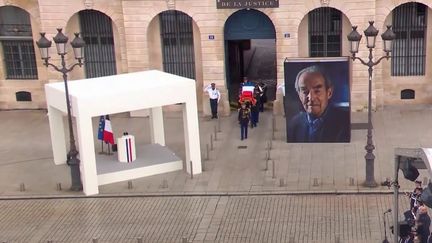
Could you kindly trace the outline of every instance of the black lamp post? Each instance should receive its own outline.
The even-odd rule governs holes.
[[[68,41],[68,37],[63,34],[60,27],[57,34],[53,39],[56,45],[58,55],[61,55],[61,66],[60,68],[49,62],[49,49],[51,46],[52,42],[45,37],[45,33],[40,33],[41,37],[36,43],[40,51],[42,60],[44,60],[44,65],[53,67],[57,71],[63,74],[63,76],[65,87],[66,100],[69,130],[70,136],[70,149],[67,155],[67,163],[70,167],[71,171],[71,178],[72,184],[70,189],[73,191],[81,191],[83,188],[81,180],[79,164],[80,166],[80,160],[77,158],[78,152],[76,148],[72,124],[71,110],[69,96],[67,80],[67,73],[73,70],[77,65],[81,67],[82,66],[84,41],[79,37],[79,33],[75,33],[75,37],[71,44],[73,48],[74,54],[78,62],[67,68],[65,63],[66,45]]]
[[[391,29],[390,25],[387,26],[387,30],[381,35],[384,43],[384,51],[386,55],[381,57],[376,61],[374,63],[373,58],[372,51],[375,47],[376,36],[378,35],[378,31],[373,25],[375,21],[369,21],[369,26],[364,32],[369,50],[369,57],[367,62],[360,58],[355,56],[359,48],[359,44],[362,37],[357,31],[357,26],[353,26],[352,31],[347,37],[350,42],[350,51],[352,54],[352,60],[359,60],[363,65],[368,66],[369,77],[368,94],[368,120],[367,143],[365,147],[367,152],[365,156],[366,162],[366,179],[363,186],[370,187],[376,187],[377,185],[374,176],[374,162],[375,156],[373,153],[374,148],[372,137],[371,105],[372,93],[372,78],[373,66],[378,65],[383,58],[390,59],[390,53],[392,49],[392,42],[395,38],[395,35]]]

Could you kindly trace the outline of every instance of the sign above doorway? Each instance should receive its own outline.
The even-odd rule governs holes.
[[[279,6],[279,0],[216,0],[216,3],[217,9],[230,9],[249,8],[278,8]]]

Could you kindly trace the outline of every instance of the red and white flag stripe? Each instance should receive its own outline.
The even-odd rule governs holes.
[[[107,143],[114,144],[114,138],[111,123],[108,117],[105,120],[105,124],[103,134],[103,141]]]

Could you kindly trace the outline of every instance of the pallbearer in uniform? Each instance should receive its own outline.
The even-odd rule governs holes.
[[[210,101],[210,105],[212,114],[212,119],[216,118],[216,119],[218,118],[217,111],[219,101],[221,96],[219,90],[215,88],[215,83],[211,83],[211,84],[206,86],[204,89],[205,92],[209,92],[208,93]]]

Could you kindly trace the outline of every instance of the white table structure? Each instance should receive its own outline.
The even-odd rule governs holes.
[[[165,141],[162,106],[181,103],[183,107],[183,119],[185,139],[186,159],[186,169],[188,173],[198,174],[202,173],[196,93],[195,81],[190,79],[155,70],[147,71],[73,81],[68,82],[71,105],[71,112],[76,121],[76,128],[79,156],[81,161],[80,168],[84,194],[89,195],[98,194],[100,185],[178,170],[183,168],[183,163],[179,161],[172,161],[172,163],[160,164],[150,161],[150,166],[140,166],[136,164],[131,167],[120,167],[119,163],[107,169],[98,168],[95,152],[94,137],[97,131],[93,131],[92,118],[104,115],[138,110],[150,108],[151,141],[153,146],[158,145],[159,149],[150,149],[149,151],[162,151],[165,145]],[[45,84],[45,89],[49,118],[54,161],[57,165],[66,163],[67,150],[63,116],[67,114],[65,91],[63,82]],[[160,156],[152,155],[149,159],[156,159]],[[193,161],[191,170],[189,161]]]

